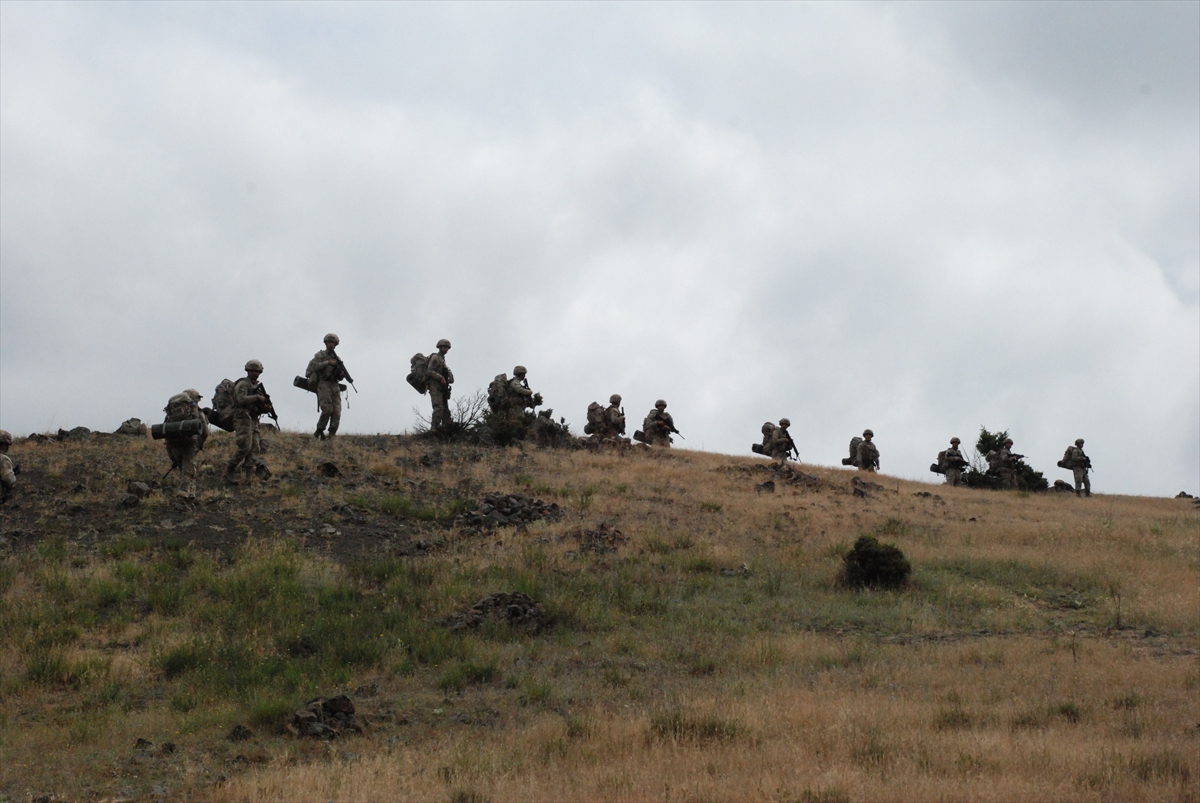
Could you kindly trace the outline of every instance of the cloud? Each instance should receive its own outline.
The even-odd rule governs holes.
[[[460,394],[521,362],[554,409],[580,427],[588,401],[623,393],[631,419],[665,396],[690,446],[743,454],[764,420],[790,416],[805,460],[836,464],[850,436],[872,426],[887,470],[918,478],[952,434],[971,442],[979,425],[1006,429],[1049,475],[1066,442],[1085,436],[1107,491],[1172,493],[1200,476],[1200,260],[1196,43],[1173,32],[1193,6],[1108,6],[1098,22],[1086,7],[803,5],[340,6],[102,6],[5,3],[0,9],[0,405],[5,428],[19,432],[80,424],[110,430],[130,414],[149,419],[181,387],[209,388],[257,356],[289,426],[311,427],[311,396],[286,388],[328,331],[337,331],[360,390],[343,419],[349,431],[402,431],[420,400],[404,382],[409,356],[448,336]]]

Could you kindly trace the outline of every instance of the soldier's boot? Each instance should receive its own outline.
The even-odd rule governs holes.
[[[258,478],[262,480],[267,480],[271,478],[272,474],[265,462],[259,462],[255,467],[254,471]]]
[[[330,426],[326,437],[332,439],[336,434],[339,428],[335,425]]]
[[[324,440],[326,436],[322,430],[319,429],[314,432],[314,438],[318,440]]]
[[[224,482],[229,485],[240,485],[239,478],[236,466],[227,468],[224,474]]]

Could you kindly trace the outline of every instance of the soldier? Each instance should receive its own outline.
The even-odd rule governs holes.
[[[521,416],[526,408],[535,408],[542,403],[541,394],[532,392],[526,378],[527,370],[523,365],[518,365],[513,368],[514,377],[508,382],[508,403],[516,415]]]
[[[199,433],[195,434],[166,436],[165,441],[166,449],[172,464],[172,470],[178,469],[183,479],[178,489],[180,494],[188,498],[194,498],[196,493],[197,463],[196,458],[198,451],[202,450],[208,435],[208,422],[198,403],[203,397],[196,389],[188,389],[171,397],[164,409],[166,423],[196,420],[201,421]]]
[[[437,342],[437,353],[429,356],[426,367],[426,385],[432,402],[431,429],[440,430],[452,422],[449,406],[449,399],[454,377],[445,360],[445,355],[451,347],[450,341],[443,338]]]
[[[1090,458],[1083,452],[1084,439],[1080,438],[1075,441],[1073,445],[1067,448],[1061,466],[1073,470],[1075,491],[1076,497],[1081,496],[1081,490],[1089,497],[1091,496],[1089,473],[1091,466]]]
[[[961,440],[957,437],[951,437],[950,446],[942,455],[944,461],[943,466],[946,479],[945,484],[955,487],[959,486],[963,469],[966,463],[959,448]]]
[[[790,424],[790,420],[786,418],[781,418],[777,426],[773,431],[766,447],[768,455],[773,459],[779,460],[780,464],[785,464],[790,453],[795,452],[798,459],[798,450],[788,431]]]
[[[766,455],[770,455],[770,444],[774,433],[777,428],[776,424],[768,421],[763,424],[761,428],[762,438],[761,444],[752,444],[751,448],[754,453]]]
[[[877,448],[873,443],[873,431],[867,428],[863,433],[863,439],[859,444],[857,458],[855,463],[860,470],[865,470],[873,473],[876,472],[879,466],[879,453]]]
[[[604,411],[604,431],[601,437],[616,438],[625,435],[625,416],[620,406],[623,398],[618,394],[612,394],[610,398],[610,404]]]
[[[229,484],[238,484],[238,466],[247,480],[252,470],[262,479],[270,478],[271,473],[262,457],[263,449],[259,428],[259,417],[266,412],[274,412],[269,396],[258,379],[264,368],[260,361],[253,359],[245,364],[246,376],[236,381],[232,393],[233,419],[237,448],[235,454],[226,466],[225,479]]]
[[[1015,444],[1012,438],[1007,438],[999,451],[989,452],[986,458],[995,475],[999,477],[1002,487],[1009,488],[1015,487],[1015,464],[1024,456],[1012,453],[1011,447]]]
[[[11,495],[16,484],[16,473],[12,462],[7,453],[12,443],[12,436],[8,431],[0,429],[0,500],[5,500]]]
[[[670,448],[672,441],[670,434],[678,432],[673,421],[673,417],[666,410],[667,404],[664,400],[660,399],[655,402],[655,406],[645,417],[642,430],[644,442],[650,445],[655,445]]]
[[[314,355],[305,369],[310,388],[315,382],[320,414],[314,437],[321,440],[326,438],[325,428],[328,424],[328,437],[334,437],[339,429],[341,413],[341,380],[346,378],[344,364],[335,351],[341,341],[335,333],[329,333],[324,338],[325,348]]]

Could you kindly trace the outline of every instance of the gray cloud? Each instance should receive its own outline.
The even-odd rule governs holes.
[[[1197,42],[1179,34],[1198,4],[796,5],[54,5],[0,5],[0,413],[16,433],[77,424],[110,429],[130,414],[152,419],[170,393],[237,375],[247,357],[262,358],[288,426],[311,427],[311,398],[286,387],[330,329],[338,332],[358,382],[345,425],[357,431],[402,431],[420,400],[403,381],[409,356],[447,335],[461,393],[525,362],[533,385],[578,428],[588,402],[621,391],[632,417],[665,395],[691,447],[743,453],[764,419],[791,416],[805,460],[835,464],[852,433],[875,428],[887,470],[917,478],[952,433],[971,441],[979,425],[1007,428],[1046,473],[1074,437],[1086,436],[1106,491],[1165,493],[1194,487],[1200,472],[1200,134]]]

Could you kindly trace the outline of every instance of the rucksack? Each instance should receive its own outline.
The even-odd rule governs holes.
[[[233,394],[234,382],[228,379],[223,379],[215,388],[212,400],[214,409],[220,411],[233,407]]]
[[[423,395],[427,393],[427,384],[426,377],[428,361],[424,354],[418,353],[410,359],[410,372],[406,377],[406,381],[415,389]]]
[[[170,401],[164,409],[166,416],[163,423],[184,421],[200,418],[199,406],[184,394],[179,394]]]
[[[490,408],[494,411],[498,411],[507,407],[509,399],[508,384],[509,380],[505,372],[496,376],[489,385],[487,391],[487,400]]]
[[[589,406],[587,412],[587,422],[584,428],[585,434],[593,434],[604,428],[604,407],[597,402],[592,402]]]
[[[856,436],[851,439],[849,447],[849,457],[841,459],[842,464],[848,466],[853,465],[857,465],[858,455],[858,448],[863,439],[858,436]]]

